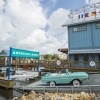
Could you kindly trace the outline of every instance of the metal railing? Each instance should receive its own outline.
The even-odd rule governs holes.
[[[55,87],[49,86],[37,86],[33,87],[25,86],[16,87],[16,86],[13,88],[21,90],[24,92],[25,91],[35,91],[39,93],[51,92],[62,93],[78,93],[82,92],[91,93],[100,93],[100,85],[82,85],[80,86],[53,86]]]
[[[69,62],[70,64],[69,63],[70,67],[68,68],[72,69],[76,69],[77,71],[77,69],[87,71],[93,71],[91,70],[96,71],[100,71],[100,62],[95,62],[95,66],[90,66],[90,62],[89,61],[81,62],[77,62],[79,61],[75,62]]]

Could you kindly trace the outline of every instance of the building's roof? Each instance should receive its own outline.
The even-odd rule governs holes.
[[[9,50],[2,50],[0,53],[0,57],[4,57],[9,56]]]
[[[68,20],[62,25],[63,27],[66,26],[70,26],[78,24],[89,23],[87,22],[92,22],[100,20],[100,2],[98,2],[94,4],[89,4],[82,7],[78,9],[70,10],[69,9],[69,13],[68,16],[70,20]]]
[[[68,48],[60,48],[62,49],[58,49],[58,51],[68,54]]]
[[[75,20],[77,19],[73,20],[71,20],[65,21],[67,22],[63,24],[62,27],[69,26],[76,25],[80,24],[93,22],[100,21],[100,16],[99,18],[95,18],[86,20],[87,19],[81,20]]]

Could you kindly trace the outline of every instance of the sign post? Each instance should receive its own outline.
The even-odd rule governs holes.
[[[10,70],[11,62],[11,58],[12,48],[10,46],[9,58],[8,69],[7,70],[8,76],[8,80],[10,80]]]
[[[11,61],[11,57],[15,57],[26,58],[34,58],[38,59],[38,70],[39,72],[40,62],[39,56],[40,58],[39,52],[37,52],[25,50],[12,48],[10,47],[9,61],[8,66],[8,80],[10,80],[10,71]]]
[[[40,56],[38,59],[38,73],[40,70]]]

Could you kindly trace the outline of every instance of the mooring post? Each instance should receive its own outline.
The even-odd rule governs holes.
[[[10,80],[10,70],[11,62],[11,58],[12,48],[10,47],[9,57],[8,70],[7,69],[8,73],[8,80]]]
[[[40,70],[40,56],[38,59],[38,73]]]

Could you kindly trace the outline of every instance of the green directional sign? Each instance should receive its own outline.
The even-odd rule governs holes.
[[[11,57],[15,57],[28,58],[39,58],[39,52],[30,51],[26,50],[19,49],[11,48]]]
[[[25,50],[13,48],[10,47],[9,59],[8,68],[8,80],[10,80],[10,71],[11,61],[11,57],[15,57],[26,58],[34,58],[38,59],[38,70],[39,72],[40,64],[40,57],[39,52],[37,52]]]

